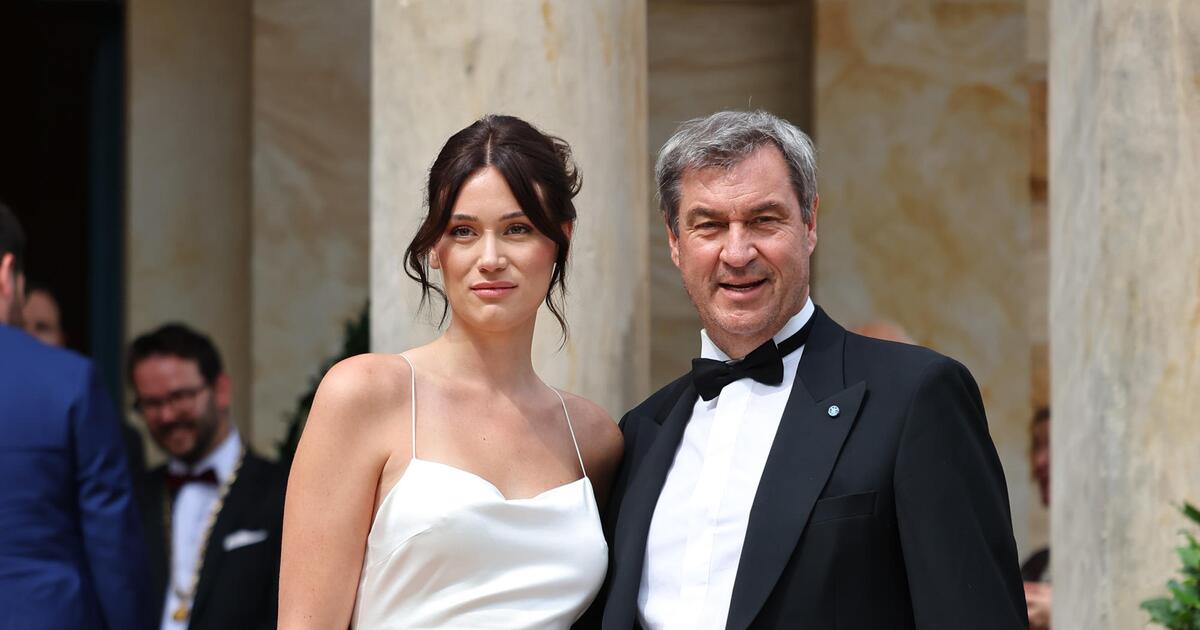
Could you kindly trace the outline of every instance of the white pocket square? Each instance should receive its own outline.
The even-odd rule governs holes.
[[[243,547],[261,542],[268,538],[268,534],[267,530],[239,530],[226,536],[223,541],[223,547],[226,552]]]

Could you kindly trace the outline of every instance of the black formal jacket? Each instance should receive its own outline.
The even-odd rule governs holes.
[[[817,630],[1014,630],[1028,626],[1003,470],[990,437],[978,388],[965,366],[921,347],[876,340],[849,333],[819,309],[753,502],[727,620],[728,629],[801,628]],[[605,515],[605,529],[610,545],[610,568],[601,594],[578,626],[613,630],[637,627],[637,599],[651,518],[698,394],[687,375],[657,392],[621,419],[626,448]]]
[[[189,626],[189,630],[275,629],[277,624],[278,579],[283,508],[287,472],[282,466],[268,461],[248,451],[210,534],[197,588]],[[142,511],[154,597],[152,601],[154,627],[158,627],[169,582],[168,560],[170,533],[165,530],[164,503],[168,499],[164,482],[166,469],[164,464],[149,471],[144,476],[138,493]],[[267,531],[267,539],[225,551],[225,541],[229,535],[242,532]]]

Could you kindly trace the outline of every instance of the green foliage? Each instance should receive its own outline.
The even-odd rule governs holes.
[[[1176,549],[1182,564],[1181,574],[1182,579],[1172,579],[1167,582],[1168,596],[1149,600],[1142,602],[1141,607],[1150,614],[1152,622],[1172,630],[1200,630],[1200,543],[1191,533],[1184,531],[1187,544]],[[1194,506],[1185,502],[1180,511],[1196,525],[1200,525],[1200,511]]]
[[[285,438],[279,443],[277,457],[279,462],[286,466],[290,466],[319,384],[325,373],[336,363],[351,356],[369,352],[369,302],[363,306],[358,318],[346,321],[344,325],[342,348],[338,355],[326,360],[320,367],[316,375],[310,379],[308,390],[297,402],[294,410],[285,416],[285,422],[289,425]]]

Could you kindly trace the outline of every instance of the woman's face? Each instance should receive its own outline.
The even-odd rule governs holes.
[[[461,188],[445,232],[430,253],[430,266],[441,271],[443,284],[455,320],[472,327],[495,332],[505,331],[534,321],[539,306],[546,297],[557,252],[555,243],[538,231],[524,213],[501,174],[494,168],[488,167],[472,174]]]

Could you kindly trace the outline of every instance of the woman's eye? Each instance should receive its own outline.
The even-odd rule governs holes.
[[[528,234],[533,233],[533,229],[531,226],[524,224],[514,224],[508,227],[507,232],[511,234]]]
[[[471,236],[472,232],[469,227],[464,226],[457,226],[450,230],[449,234],[454,237],[466,237]]]

